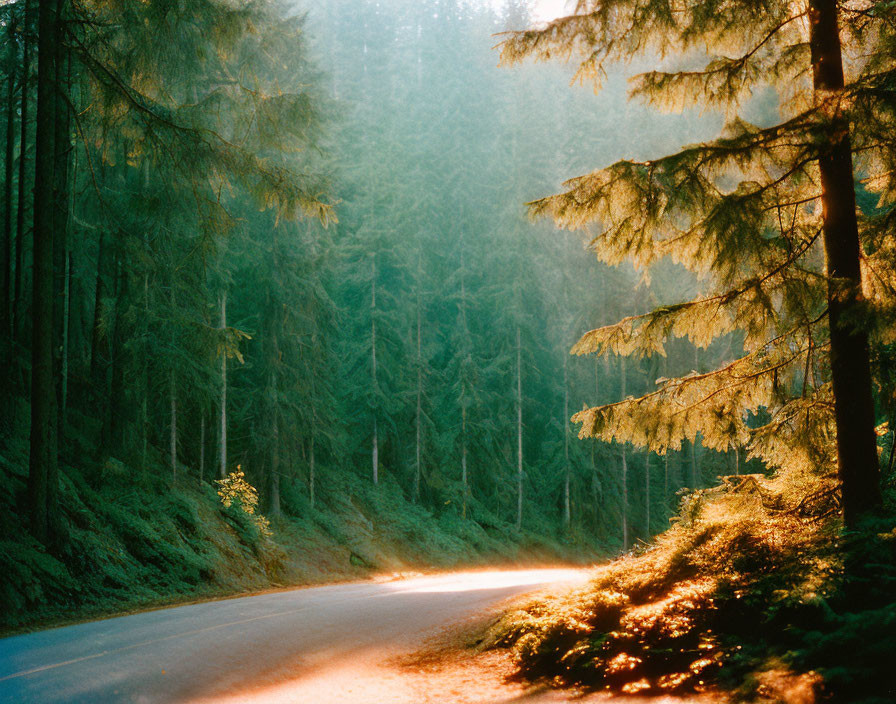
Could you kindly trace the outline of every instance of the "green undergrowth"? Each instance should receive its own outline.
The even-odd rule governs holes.
[[[721,487],[686,497],[679,520],[652,545],[597,569],[588,586],[534,601],[502,618],[485,636],[482,646],[511,648],[521,678],[566,687],[646,695],[715,691],[736,701],[809,703],[822,701],[878,703],[893,702],[892,655],[896,650],[896,533],[893,514],[846,535],[835,515],[836,499],[831,478],[800,484],[751,475],[728,478]]]
[[[65,537],[52,553],[30,537],[23,516],[27,477],[27,433],[10,433],[0,439],[0,605],[0,630],[4,633],[137,609],[262,590],[267,588],[359,579],[380,573],[473,566],[575,560],[580,550],[527,530],[518,535],[510,525],[474,506],[476,520],[465,520],[448,512],[438,515],[409,501],[399,484],[385,471],[378,487],[349,469],[321,473],[316,506],[311,506],[305,484],[285,478],[281,485],[282,516],[270,519],[269,535],[264,523],[241,508],[238,500],[225,507],[211,482],[200,481],[192,470],[182,466],[174,483],[162,457],[150,452],[146,471],[115,457],[99,459],[92,454],[90,420],[75,417],[60,469],[60,500]]]

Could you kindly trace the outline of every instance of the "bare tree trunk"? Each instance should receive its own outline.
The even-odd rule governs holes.
[[[814,86],[817,102],[830,101],[826,109],[833,110],[826,144],[818,159],[822,192],[823,232],[828,282],[828,307],[830,338],[830,359],[837,431],[838,462],[845,524],[854,528],[863,515],[876,511],[882,504],[875,432],[868,333],[854,322],[861,319],[862,295],[860,259],[861,251],[857,222],[851,140],[848,119],[841,111],[844,80],[838,22],[838,6],[836,0],[809,0],[810,40]]]
[[[140,419],[142,448],[141,449],[141,469],[146,474],[147,466],[148,436],[149,425],[148,416],[148,399],[150,391],[149,376],[149,356],[148,343],[144,341],[143,350],[143,390],[141,402],[141,421]],[[144,324],[148,321],[149,315],[149,308],[148,297],[149,293],[148,278],[148,274],[144,274],[143,301],[144,317],[145,315]]]
[[[69,161],[71,150],[70,119],[68,98],[61,89],[69,84],[64,24],[65,0],[56,0],[57,17],[54,41],[54,78],[55,82],[54,119],[54,170],[53,193],[54,205],[52,226],[53,230],[54,319],[53,323],[54,373],[57,397],[57,433],[59,446],[64,443],[65,431],[65,391],[67,368],[65,357],[67,353],[67,326],[68,320],[67,299],[69,268],[69,256],[67,231],[68,227],[70,198],[68,193]]]
[[[177,400],[175,374],[172,368],[169,372],[169,395],[170,417],[170,432],[169,443],[170,465],[172,473],[172,484],[176,483],[177,479]]]
[[[523,504],[523,463],[522,440],[522,409],[521,376],[521,333],[519,323],[516,330],[517,372],[517,460],[517,506],[516,529],[521,530]]]
[[[596,527],[599,518],[598,497],[600,480],[599,479],[596,458],[596,450],[597,440],[593,439],[590,442],[591,467],[592,471],[591,481],[593,521]],[[594,372],[594,381],[595,385],[594,392],[595,393],[594,400],[595,405],[599,403],[599,380],[598,367],[599,359],[595,357]]]
[[[200,485],[204,480],[205,456],[206,434],[206,421],[205,414],[204,411],[201,415],[200,424],[199,459],[199,477]]]
[[[309,492],[310,504],[312,508],[315,506],[315,483],[316,479],[315,472],[315,436],[312,434],[310,442],[309,471]]]
[[[101,359],[103,342],[104,337],[102,320],[105,314],[104,307],[104,302],[106,295],[106,284],[105,280],[108,256],[105,229],[100,231],[98,247],[96,281],[95,286],[93,319],[91,335],[91,380],[95,392],[105,395],[105,359]]]
[[[462,503],[462,518],[466,519],[469,490],[468,485],[467,456],[466,427],[466,406],[462,406],[462,422],[461,445],[462,493],[463,491]]]
[[[739,448],[735,447],[735,475],[740,475],[740,463]]]
[[[372,263],[372,287],[371,310],[371,331],[372,373],[372,377],[374,389],[376,388],[377,378],[376,345],[377,336],[376,335],[376,259],[374,255],[371,259]],[[378,483],[378,432],[376,410],[375,408],[373,422],[372,451],[372,478],[375,485]]]
[[[56,13],[56,0],[44,0],[40,3],[38,17],[38,42],[39,58],[34,203],[34,246],[31,413],[30,455],[28,493],[32,535],[47,544],[57,535],[57,501],[56,394],[53,375],[53,324],[54,316],[53,285],[53,244],[52,217],[55,206],[53,201],[54,169],[54,105]]]
[[[421,442],[422,438],[421,434],[422,412],[422,383],[423,379],[422,366],[422,344],[421,340],[422,326],[421,318],[422,316],[420,294],[418,290],[417,297],[417,383],[416,416],[415,420],[416,430],[416,456],[414,490],[414,500],[419,502],[420,496],[421,470]],[[419,261],[418,263],[418,282],[419,280]]]
[[[227,353],[226,348],[222,354],[221,367],[220,424],[219,449],[219,470],[221,479],[226,478],[227,474]],[[220,297],[220,327],[222,331],[226,330],[227,325],[226,318],[226,306],[227,294],[225,290]]]
[[[33,26],[33,0],[25,0],[24,19],[22,73],[20,104],[20,142],[17,221],[15,246],[16,254],[16,265],[15,270],[13,322],[16,339],[20,339],[22,322],[24,315],[24,250],[26,206],[28,160],[27,156],[29,107],[29,85],[31,58],[31,44],[30,33]]]
[[[646,535],[649,539],[651,535],[651,478],[650,474],[651,464],[651,456],[649,450],[646,454],[645,465],[645,504],[646,516],[645,520],[646,530]]]
[[[563,519],[564,529],[569,530],[571,522],[570,485],[569,434],[570,419],[569,408],[568,359],[570,355],[565,355],[563,373],[564,371],[564,411],[563,416],[564,438],[564,496]]]
[[[277,413],[275,409],[272,421],[273,423],[273,440],[271,462],[270,501],[269,512],[272,517],[279,517],[281,513],[280,488],[280,474],[279,429]]]
[[[622,523],[623,545],[623,551],[627,551],[629,545],[628,522],[628,497],[627,474],[628,470],[627,461],[627,449],[624,443],[622,446],[621,469],[622,497]],[[621,368],[621,395],[623,399],[626,397],[626,359],[623,355],[620,360]]]
[[[15,101],[17,66],[17,45],[15,38],[17,23],[13,20],[8,28],[7,93],[6,122],[5,177],[3,194],[4,208],[4,256],[2,276],[2,320],[4,328],[11,342],[13,338],[13,288],[12,284],[14,275],[13,262],[15,257],[13,227],[13,189],[15,146],[15,126],[16,108]]]

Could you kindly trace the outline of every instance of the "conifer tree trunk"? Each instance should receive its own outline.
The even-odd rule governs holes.
[[[311,377],[311,420],[310,435],[309,458],[309,499],[312,509],[315,503],[316,485],[315,446],[315,437],[317,429],[317,401],[314,374]],[[316,343],[316,331],[312,336],[313,344]]]
[[[280,469],[279,434],[278,415],[275,408],[272,420],[273,425],[272,432],[273,437],[272,442],[271,467],[270,496],[270,502],[269,511],[272,517],[279,517],[281,513],[280,490]]]
[[[71,149],[70,120],[68,98],[63,92],[63,87],[69,85],[65,31],[64,26],[65,0],[56,0],[56,14],[54,70],[56,86],[54,108],[54,172],[53,197],[55,206],[52,221],[54,244],[53,248],[54,306],[54,375],[56,382],[57,404],[57,432],[59,445],[64,444],[67,371],[67,343],[69,272],[68,230],[70,198],[68,193],[69,163]]]
[[[420,294],[418,290],[417,299],[416,319],[417,327],[417,391],[415,424],[416,428],[416,455],[414,489],[414,500],[419,502],[420,496],[421,468],[421,433],[422,411],[422,352],[421,335],[422,331]],[[418,278],[419,276],[419,262],[418,264]]]
[[[521,333],[519,324],[517,324],[516,331],[517,375],[517,490],[517,506],[516,529],[521,530],[523,503],[523,468],[522,445],[522,404],[521,381]]]
[[[22,73],[20,103],[20,140],[17,221],[15,246],[16,254],[13,312],[13,323],[16,340],[20,339],[24,310],[24,248],[28,162],[27,156],[29,107],[29,80],[31,68],[31,47],[30,32],[33,26],[33,4],[35,0],[24,0],[24,19]]]
[[[664,474],[663,497],[663,505],[668,507],[669,495],[669,450],[667,449],[664,455]]]
[[[854,322],[859,318],[862,297],[860,264],[861,248],[858,232],[851,141],[848,121],[838,104],[831,106],[832,115],[828,133],[829,143],[824,146],[818,160],[822,191],[823,231],[828,281],[828,310],[831,348],[830,359],[837,431],[838,464],[845,524],[853,528],[863,515],[878,509],[882,502],[875,434],[868,333]],[[845,87],[838,24],[838,8],[835,0],[809,0],[810,38],[814,86],[817,101],[837,100]]]
[[[466,418],[467,414],[465,406],[462,406],[462,413],[461,453],[462,485],[463,498],[462,499],[462,518],[466,519],[467,511],[468,495],[469,491],[468,486],[467,455],[466,430]]]
[[[315,484],[316,480],[315,471],[315,438],[313,432],[310,439],[309,458],[309,498],[311,507],[313,508],[315,504]]]
[[[127,352],[126,341],[130,336],[129,323],[125,313],[125,305],[128,300],[129,280],[129,269],[123,265],[120,256],[116,254],[114,266],[115,272],[115,285],[113,290],[115,294],[114,321],[111,338],[109,361],[110,381],[108,399],[101,399],[108,403],[105,415],[103,448],[110,448],[117,451],[125,448],[125,421],[128,407],[125,401],[126,392],[124,375]]]
[[[735,475],[740,475],[740,465],[739,448],[735,447]]]
[[[149,428],[148,413],[148,399],[150,392],[149,357],[149,345],[146,341],[143,346],[143,385],[141,403],[141,416],[140,421],[142,446],[141,453],[141,468],[145,474],[147,467],[148,435]],[[148,273],[144,274],[143,301],[144,324],[147,324],[149,317],[149,298]],[[203,417],[203,432],[204,430],[204,415]]]
[[[98,246],[97,269],[95,287],[93,317],[91,336],[91,380],[94,391],[101,394],[105,393],[105,360],[101,359],[103,342],[102,321],[105,314],[104,309],[104,301],[106,297],[106,272],[108,255],[105,229],[101,229]]]
[[[374,390],[376,394],[377,376],[376,345],[376,261],[375,256],[371,258],[372,264],[372,286],[371,309],[371,332],[372,378]],[[372,478],[375,485],[378,483],[378,433],[376,407],[374,410],[372,444]]]
[[[17,57],[17,45],[15,39],[16,23],[12,22],[8,29],[9,50],[7,62],[7,73],[6,138],[4,167],[3,216],[3,228],[4,232],[2,281],[1,312],[3,328],[11,341],[13,337],[13,313],[12,309],[13,299],[12,283],[14,274],[13,265],[14,258],[13,221],[13,187],[15,148],[15,100]]]
[[[227,353],[225,349],[222,353],[221,368],[220,424],[219,447],[220,476],[223,480],[227,475]],[[220,325],[222,331],[226,330],[227,325],[226,320],[226,308],[227,294],[225,290],[220,297]]]
[[[462,518],[466,519],[469,494],[469,485],[467,461],[467,415],[465,377],[461,384],[461,396],[460,401],[462,413],[461,441],[462,499]],[[465,256],[463,230],[461,230],[460,253],[460,278],[461,292],[460,307],[462,328],[464,337],[465,350],[470,349],[469,329],[467,323],[466,304],[465,269]]]
[[[30,455],[28,493],[32,534],[45,544],[54,538],[57,508],[56,395],[53,376],[53,233],[52,228],[54,171],[54,104],[56,13],[56,0],[41,0],[38,15],[38,48],[39,54],[34,203],[34,236],[31,412]]]
[[[694,441],[690,442],[690,489],[699,489],[699,470],[697,452],[697,441],[695,436]]]
[[[650,474],[651,464],[651,456],[649,450],[645,455],[645,515],[646,536],[649,538],[651,534],[651,478]]]
[[[177,479],[177,395],[175,374],[173,369],[169,371],[169,396],[170,418],[170,430],[169,445],[170,465],[172,473],[172,484],[176,483]]]
[[[204,480],[205,455],[206,433],[206,422],[205,413],[203,412],[200,419],[200,430],[199,453],[199,477],[200,485]]]
[[[628,470],[627,461],[627,449],[624,443],[622,446],[621,467],[622,499],[622,521],[623,551],[627,551],[629,543],[628,528],[628,497],[627,474]],[[626,357],[622,356],[620,361],[621,363],[621,395],[623,399],[626,397]]]
[[[563,520],[564,528],[568,530],[571,523],[570,486],[569,436],[569,427],[570,423],[569,404],[568,363],[568,359],[569,355],[566,355],[564,361],[564,409],[563,416],[564,438],[564,493]]]
[[[599,480],[596,457],[596,449],[597,439],[592,439],[590,444],[591,466],[592,474],[591,479],[592,501],[593,521],[596,527],[599,516],[598,498]],[[594,372],[594,380],[595,384],[594,393],[595,403],[597,403],[599,398],[599,380],[598,367],[599,359],[595,357]]]

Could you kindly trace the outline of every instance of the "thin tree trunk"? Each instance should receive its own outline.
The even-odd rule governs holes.
[[[625,444],[622,445],[621,470],[622,496],[622,523],[623,545],[623,551],[627,551],[629,546],[628,523],[628,497],[627,474],[628,470],[627,461],[627,449]],[[623,399],[626,397],[626,358],[623,356],[620,361],[621,365],[621,395]]]
[[[204,412],[201,414],[200,425],[199,458],[199,477],[200,485],[204,480],[205,457],[206,433],[206,420]]]
[[[649,451],[646,453],[645,466],[645,509],[646,515],[645,519],[646,533],[648,539],[651,535],[651,479],[650,475],[651,463],[651,455]]]
[[[414,495],[415,501],[419,501],[420,497],[421,469],[421,443],[422,437],[421,433],[422,429],[421,425],[422,421],[422,383],[423,379],[422,364],[422,344],[421,340],[422,326],[422,320],[420,294],[418,290],[417,299],[417,389],[415,426],[416,428],[416,456],[414,490]],[[419,279],[419,260],[418,262],[418,281]]]
[[[280,474],[279,429],[277,413],[275,408],[272,420],[273,426],[273,433],[271,463],[270,500],[269,512],[272,517],[279,517],[281,513],[280,490]]]
[[[149,346],[148,341],[143,344],[143,390],[141,402],[141,418],[140,422],[142,446],[141,451],[141,468],[145,474],[147,467],[148,437],[149,428],[148,415],[148,398],[150,393],[149,372]],[[149,298],[148,273],[144,273],[143,299],[144,325],[148,325],[149,315]]]
[[[371,258],[372,266],[372,287],[371,310],[371,341],[372,363],[372,378],[374,390],[376,393],[377,377],[376,344],[377,337],[376,334],[376,259],[375,256]],[[378,484],[378,432],[376,411],[376,407],[374,410],[372,443],[372,475],[374,484]]]
[[[221,369],[220,425],[219,448],[220,476],[223,480],[227,475],[227,352],[225,348],[222,354]],[[222,332],[227,328],[226,318],[226,306],[227,294],[225,290],[220,297],[220,325]]]
[[[695,436],[695,440],[690,443],[690,479],[691,489],[699,489],[699,468],[697,452],[697,440]]]
[[[176,383],[174,370],[169,370],[169,395],[170,417],[170,432],[169,443],[170,465],[172,473],[172,483],[175,484],[177,480],[177,402]]]
[[[310,440],[309,467],[309,492],[310,504],[312,508],[315,506],[315,483],[316,479],[315,472],[315,438],[313,432]]]
[[[101,395],[105,395],[105,381],[104,377],[105,367],[105,360],[101,359],[103,334],[104,301],[106,292],[105,276],[106,262],[108,258],[106,238],[106,233],[104,229],[100,231],[100,237],[98,245],[97,266],[94,300],[94,311],[91,335],[91,380],[95,392]]]
[[[462,496],[462,518],[466,519],[469,490],[468,485],[467,454],[466,429],[466,418],[467,414],[466,407],[462,406],[462,413],[461,453],[462,485],[463,498]]]
[[[591,481],[593,521],[596,527],[599,517],[598,496],[599,480],[596,457],[596,452],[597,440],[593,439],[590,442],[591,465],[592,473]],[[599,403],[599,380],[598,367],[599,359],[595,357],[594,372],[594,381],[595,385],[594,392],[594,401],[595,406]]]
[[[16,265],[15,270],[13,322],[16,339],[20,339],[24,314],[24,252],[27,182],[28,161],[27,157],[29,105],[29,85],[31,58],[31,46],[30,33],[33,26],[33,0],[24,0],[24,18],[22,75],[20,103],[20,140],[17,220],[15,248],[16,252]]]
[[[69,165],[71,146],[69,105],[62,88],[70,83],[66,58],[64,21],[66,0],[56,0],[56,15],[54,69],[56,87],[54,107],[54,171],[53,194],[54,204],[53,217],[54,323],[54,375],[56,382],[57,404],[57,427],[58,445],[63,446],[65,435],[65,388],[67,381],[67,346],[69,253],[67,231],[68,227],[70,198],[68,193]]]
[[[40,541],[47,543],[57,534],[57,504],[56,395],[53,376],[53,324],[54,316],[53,285],[53,233],[52,229],[54,170],[54,66],[56,26],[56,0],[45,0],[39,5],[38,22],[39,55],[34,204],[34,234],[31,417],[30,454],[28,493],[32,534]]]
[[[523,504],[523,465],[522,442],[522,420],[521,365],[521,333],[519,323],[516,330],[517,374],[517,489],[517,506],[516,529],[521,530]]]
[[[853,323],[859,318],[862,303],[860,258],[861,252],[857,223],[851,139],[847,117],[840,112],[844,80],[838,22],[838,8],[836,0],[809,0],[810,40],[814,85],[817,101],[830,101],[834,111],[828,132],[829,142],[823,148],[818,160],[822,192],[823,233],[828,281],[828,308],[831,352],[830,359],[837,431],[838,462],[845,524],[854,528],[863,515],[877,510],[882,504],[875,433],[868,336],[867,331]]]
[[[13,217],[13,189],[15,146],[15,104],[17,57],[17,44],[15,40],[17,24],[13,21],[8,28],[8,43],[9,53],[7,67],[6,145],[5,153],[4,210],[4,256],[2,276],[2,315],[3,327],[11,341],[13,337],[13,288],[12,283],[14,275],[13,263],[15,255],[14,250]]]
[[[570,419],[569,408],[568,358],[569,355],[565,355],[563,373],[564,371],[564,409],[563,416],[564,438],[564,490],[563,523],[566,530],[570,528],[571,520],[570,487],[569,434]]]

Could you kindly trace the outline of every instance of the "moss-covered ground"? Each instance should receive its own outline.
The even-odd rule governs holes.
[[[653,544],[597,569],[588,585],[565,594],[536,600],[500,620],[484,638],[484,646],[510,648],[521,678],[566,687],[646,695],[716,692],[735,701],[810,703],[822,701],[880,703],[896,701],[891,669],[896,643],[896,524],[892,513],[847,534],[836,515],[836,497],[831,478],[794,490],[793,483],[752,475],[729,478],[721,487],[686,498],[679,520]]]
[[[364,578],[383,573],[494,564],[529,564],[579,560],[584,549],[559,542],[536,530],[517,533],[512,525],[475,506],[477,520],[462,520],[454,510],[437,514],[408,500],[401,486],[385,471],[378,486],[349,469],[320,472],[316,503],[312,508],[305,484],[285,477],[281,486],[282,516],[271,520],[271,535],[267,537],[237,503],[225,508],[212,482],[200,481],[194,469],[183,467],[176,482],[162,459],[150,448],[146,470],[116,457],[97,458],[94,451],[98,429],[90,418],[73,417],[60,468],[60,505],[65,535],[57,549],[50,551],[30,537],[23,516],[27,479],[28,433],[17,427],[0,439],[0,634],[141,609],[275,588]],[[24,404],[16,415],[28,418]]]

